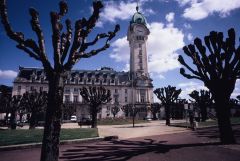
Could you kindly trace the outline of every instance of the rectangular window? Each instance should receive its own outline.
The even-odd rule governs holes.
[[[69,95],[65,95],[65,102],[70,102],[70,96]]]
[[[115,89],[115,93],[118,93],[118,89]]]
[[[118,97],[115,97],[115,102],[118,103]]]
[[[44,91],[43,90],[43,87],[40,87],[40,92]]]
[[[30,89],[32,91],[34,91],[34,86],[31,86]]]
[[[139,50],[139,54],[141,57],[142,53],[142,50]]]
[[[78,88],[74,88],[74,92],[78,92]]]
[[[18,86],[17,91],[20,92],[21,90],[21,86]]]
[[[144,100],[144,96],[141,96],[141,103],[146,102]]]
[[[128,97],[125,97],[125,102],[128,102]]]
[[[127,88],[126,90],[125,88],[125,94],[129,93],[128,92]]]
[[[139,44],[139,48],[142,48],[142,44]]]
[[[74,100],[72,101],[77,102],[78,102],[78,96],[74,96]]]
[[[70,88],[65,88],[65,92],[67,93],[70,93]]]

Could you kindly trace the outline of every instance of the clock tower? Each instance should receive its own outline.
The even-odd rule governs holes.
[[[148,70],[147,50],[147,46],[146,44],[148,37],[150,33],[149,29],[147,28],[146,21],[145,17],[138,11],[138,7],[137,5],[136,12],[133,16],[130,22],[127,35],[127,39],[129,43],[130,49],[130,67],[129,78],[131,89],[131,96],[132,94],[131,100],[132,98],[131,103],[137,108],[144,108],[148,109],[153,101],[153,87],[152,80],[149,75]],[[143,117],[150,116],[150,112],[140,112],[138,117]]]
[[[127,40],[129,41],[130,51],[130,70],[131,76],[134,79],[142,76],[149,77],[148,70],[147,52],[146,47],[146,42],[150,33],[150,32],[146,25],[146,20],[144,16],[138,11],[138,7],[137,6],[137,11],[133,16],[128,29]]]

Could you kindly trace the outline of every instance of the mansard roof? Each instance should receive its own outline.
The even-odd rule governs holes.
[[[68,76],[68,79],[72,81],[76,78],[94,78],[111,79],[118,80],[119,83],[129,82],[129,74],[130,73],[121,71],[121,72],[113,70],[112,68],[106,67],[102,67],[101,69],[97,70],[72,70],[70,73],[72,74]],[[28,82],[34,80],[37,82],[38,81],[47,81],[47,79],[44,70],[41,68],[23,67],[19,67],[19,72],[17,78],[13,81],[16,82]]]

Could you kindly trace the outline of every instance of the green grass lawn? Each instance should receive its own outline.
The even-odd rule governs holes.
[[[32,130],[24,129],[11,130],[7,129],[8,130],[0,130],[0,146],[11,145],[21,144],[32,143],[37,143],[42,141],[43,131],[43,129],[36,129]],[[89,138],[98,137],[98,131],[97,129],[87,128],[80,128],[76,129],[62,129],[61,132],[60,136],[60,140],[67,140],[76,139]]]
[[[128,124],[132,124],[132,119],[115,118],[106,118],[108,119],[104,119],[98,120],[98,125],[121,125]],[[135,124],[142,123],[147,123],[150,121],[142,120],[135,119]]]
[[[199,128],[204,127],[212,126],[216,126],[218,125],[217,120],[209,120],[205,122],[199,122],[198,125]],[[184,122],[182,123],[171,123],[171,126],[184,127],[190,127],[190,123],[188,122]],[[233,125],[236,124],[240,124],[240,117],[233,117],[232,119],[231,117],[231,122]]]

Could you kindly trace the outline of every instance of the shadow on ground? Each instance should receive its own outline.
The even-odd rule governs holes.
[[[120,140],[105,142],[99,142],[98,144],[92,145],[84,145],[76,146],[70,149],[68,149],[62,152],[62,156],[59,158],[63,160],[78,161],[83,161],[81,160],[90,161],[124,161],[136,156],[143,154],[150,153],[166,153],[173,149],[177,149],[187,147],[196,147],[212,145],[219,145],[219,143],[204,143],[182,144],[167,144],[166,145],[167,141],[157,141],[150,139],[146,139],[142,141],[136,141]]]
[[[214,128],[208,127],[210,128],[197,129],[199,130],[193,131],[193,134],[198,137],[202,137],[217,140],[215,139],[219,139],[219,132],[218,128]],[[235,126],[232,126],[233,128],[234,135],[238,143],[240,143],[240,128],[235,128]]]

